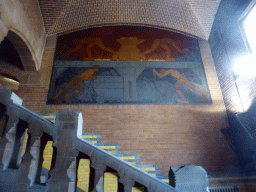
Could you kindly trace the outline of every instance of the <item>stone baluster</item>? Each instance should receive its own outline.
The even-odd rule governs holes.
[[[132,178],[132,177],[129,172],[125,172],[125,170],[119,170],[118,174],[119,174],[120,177],[119,182],[123,184],[124,186],[124,192],[132,192],[132,188],[135,184],[135,182]]]
[[[53,146],[57,148],[57,152],[55,164],[53,169],[49,171],[50,177],[46,182],[47,190],[49,192],[71,192],[75,191],[76,171],[76,158],[79,153],[75,148],[75,141],[77,138],[77,133],[78,119],[79,113],[70,110],[66,110],[57,114],[55,125],[56,136],[54,140]]]
[[[13,103],[20,105],[22,104],[22,100],[16,95],[9,90],[5,88],[0,88],[0,96],[1,94],[0,102],[4,105],[6,109],[5,113],[8,117],[7,120],[7,124],[2,136],[0,140],[0,170],[7,169],[9,166],[12,157],[15,144],[16,133],[17,131],[17,126],[19,122],[19,111],[15,110],[15,108],[13,105]]]
[[[102,160],[101,162],[100,156],[99,156],[92,154],[92,157],[91,155],[90,159],[92,162],[90,166],[95,170],[94,184],[93,187],[94,185],[92,192],[96,192],[103,191],[104,183],[103,184],[104,173],[106,170],[106,166],[103,162]]]
[[[1,170],[6,170],[9,166],[11,162],[11,159],[12,157],[15,144],[17,127],[19,120],[17,117],[18,116],[12,115],[14,116],[9,116],[5,132],[0,142],[0,154],[1,166]]]
[[[28,136],[29,134],[26,150],[24,155],[22,158],[22,162],[19,167],[19,173],[17,178],[16,191],[23,192],[29,191],[29,189],[41,188],[44,186],[36,185],[37,184],[38,184],[37,180],[38,174],[40,174],[42,167],[42,157],[41,148],[45,147],[40,145],[42,145],[41,137],[42,138],[43,133],[38,126],[34,123],[29,123],[28,126]]]

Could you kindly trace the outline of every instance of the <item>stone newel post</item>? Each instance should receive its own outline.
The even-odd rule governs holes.
[[[75,191],[76,182],[76,158],[79,153],[75,148],[75,141],[77,137],[77,130],[79,113],[72,111],[68,109],[57,114],[55,125],[56,137],[52,146],[57,148],[57,154],[53,154],[56,158],[54,168],[50,172],[50,177],[47,183],[47,191],[50,192],[67,192],[67,191],[71,192]]]

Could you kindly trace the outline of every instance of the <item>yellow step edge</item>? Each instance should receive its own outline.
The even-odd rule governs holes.
[[[56,118],[56,116],[42,116],[40,117],[47,118]]]
[[[96,141],[89,141],[90,143],[95,144],[98,142]]]
[[[140,168],[141,170],[146,171],[155,171],[155,168]]]
[[[142,188],[132,187],[132,192],[144,192],[144,188]]]
[[[98,146],[99,148],[104,149],[116,149],[116,146]]]
[[[136,165],[136,162],[128,162],[132,165]]]
[[[82,138],[97,138],[97,135],[82,135]]]
[[[124,157],[118,157],[121,159],[135,159],[135,156],[126,156]]]

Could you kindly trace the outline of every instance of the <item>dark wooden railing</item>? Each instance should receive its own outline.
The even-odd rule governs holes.
[[[16,95],[7,89],[0,87],[0,117],[6,122],[3,127],[2,134],[0,141],[0,171],[0,189],[4,191],[42,191],[55,192],[76,191],[76,179],[79,156],[79,154],[83,154],[89,157],[91,162],[91,166],[95,171],[94,182],[90,183],[93,192],[97,191],[96,187],[107,168],[111,168],[117,172],[119,177],[119,181],[124,187],[124,192],[131,192],[133,187],[137,182],[150,192],[175,192],[174,188],[164,183],[152,176],[112,155],[92,144],[82,139],[82,132],[83,122],[82,113],[78,113],[68,109],[60,112],[56,116],[56,121],[54,125],[49,121],[42,118],[36,114],[22,106],[22,100]],[[52,164],[48,177],[46,177],[46,185],[40,184],[40,178],[43,160],[42,151],[46,144],[46,140],[52,139],[54,150]],[[22,158],[21,164],[19,158],[22,144],[21,137],[28,127],[28,140],[25,153]]]

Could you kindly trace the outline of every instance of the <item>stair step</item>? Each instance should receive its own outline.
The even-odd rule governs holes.
[[[144,171],[152,171],[159,170],[159,167],[158,169],[157,165],[150,164],[144,165],[137,164],[136,166],[139,170],[140,169]]]
[[[165,183],[169,184],[169,177],[167,176],[157,176],[158,179]]]
[[[151,167],[145,168],[147,167],[143,168],[140,168],[141,170],[146,171],[159,171],[160,169],[159,168]]]
[[[123,154],[116,156],[121,159],[129,162],[133,162],[133,161],[137,162],[137,161],[140,157],[136,154]]]
[[[102,137],[98,137],[97,135],[88,135],[90,136],[86,135],[82,135],[82,138],[88,140],[96,139],[100,139]]]
[[[155,177],[160,176],[162,176],[157,172],[159,171],[144,171],[151,175]]]
[[[100,144],[94,144],[97,146],[102,149],[118,149],[121,147],[116,143],[102,143]]]
[[[142,165],[137,161],[141,158],[136,154],[122,154],[117,150],[121,147],[116,143],[103,143],[99,140],[103,137],[98,133],[82,133],[82,138],[88,142],[89,142],[95,145],[113,155],[131,164],[153,176],[154,176],[163,182],[168,184],[169,180],[168,176],[162,176],[158,173],[159,169],[157,165],[151,164],[146,165]],[[90,164],[90,160],[86,159],[88,160],[83,160],[79,163],[77,179],[77,191],[88,191],[89,184]],[[115,173],[105,173],[104,182],[104,191],[116,191],[117,189],[117,177]],[[54,123],[55,123],[56,115],[55,113],[41,113],[39,115],[48,120]],[[142,192],[145,190],[142,188],[132,187],[132,192]],[[175,171],[177,170],[181,167],[171,167]]]
[[[144,188],[142,187],[132,187],[132,192],[144,192]]]
[[[39,113],[41,114],[37,114],[44,118],[52,122],[53,123],[55,123],[56,115],[57,114],[51,114]]]
[[[98,144],[102,142],[101,141],[93,140],[91,140],[87,141],[93,144],[97,144],[98,142]]]

